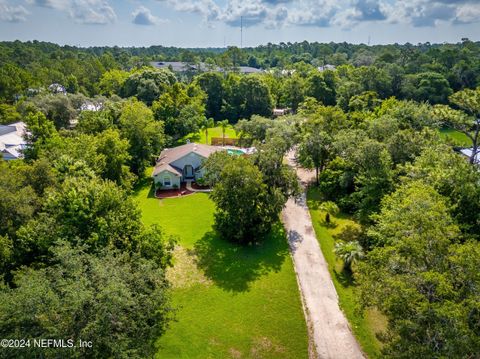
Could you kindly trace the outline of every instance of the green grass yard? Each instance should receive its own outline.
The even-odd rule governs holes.
[[[179,144],[185,143],[188,138],[192,142],[198,142],[196,143],[206,144],[206,140],[205,131],[199,131],[199,132],[187,135],[186,137],[181,140]],[[211,138],[214,137],[222,138],[223,135],[221,127],[216,127],[208,129],[208,144],[211,144]],[[237,138],[234,128],[230,124],[225,131],[225,138]]]
[[[320,194],[317,189],[312,188],[308,190],[307,200],[315,232],[321,248],[329,267],[333,282],[338,293],[340,306],[344,312],[351,326],[353,331],[363,350],[370,358],[375,358],[380,357],[381,344],[375,334],[385,328],[386,324],[385,320],[380,313],[372,310],[367,311],[362,317],[357,311],[357,295],[355,291],[355,285],[351,277],[343,272],[343,264],[341,260],[337,260],[334,253],[334,235],[339,233],[346,225],[355,223],[351,219],[344,215],[332,216],[332,222],[336,227],[326,227],[324,222],[325,212],[318,209],[321,202],[322,202]]]
[[[463,133],[458,131],[451,128],[444,128],[440,129],[440,136],[444,139],[448,141],[450,141],[455,145],[463,147],[471,147],[472,145],[472,141]]]
[[[219,239],[212,230],[214,206],[206,194],[195,194],[179,198],[160,200],[153,197],[148,183],[134,193],[142,211],[144,224],[160,224],[166,233],[176,235],[180,241],[175,253],[175,263],[168,276],[172,283],[174,305],[178,308],[177,319],[163,337],[158,340],[158,358],[308,358],[308,337],[295,276],[283,228],[278,226],[267,241],[259,247],[239,247]]]

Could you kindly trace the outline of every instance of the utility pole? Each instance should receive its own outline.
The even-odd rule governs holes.
[[[368,39],[368,46],[370,46],[371,37],[369,34]]]
[[[241,16],[241,42],[240,46],[241,44],[240,48],[243,49],[243,16]]]

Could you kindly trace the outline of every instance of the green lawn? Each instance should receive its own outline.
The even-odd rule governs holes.
[[[340,306],[349,320],[352,329],[364,352],[371,358],[375,358],[380,357],[381,344],[376,337],[375,333],[384,329],[386,324],[385,319],[376,311],[368,311],[362,316],[356,311],[357,307],[357,295],[355,291],[355,285],[352,278],[343,271],[343,265],[341,261],[336,259],[334,252],[334,240],[333,236],[341,231],[344,226],[354,223],[353,220],[344,215],[339,215],[331,219],[335,226],[326,227],[324,221],[325,213],[318,209],[321,202],[321,197],[317,189],[313,188],[308,190],[307,198],[309,207],[315,232],[323,253],[329,266],[329,270],[334,284],[338,293]]]
[[[283,228],[279,225],[263,245],[256,247],[239,247],[219,239],[212,230],[214,206],[206,194],[196,194],[178,198],[160,200],[153,198],[148,183],[134,193],[142,210],[144,224],[160,224],[167,233],[178,236],[180,245],[175,252],[175,266],[167,273],[173,287],[173,302],[178,309],[177,319],[163,337],[158,340],[159,349],[156,358],[308,358],[308,337],[295,276]]]
[[[192,142],[197,142],[205,145],[206,141],[205,131],[199,131],[199,132],[187,135],[185,138],[180,141],[180,144],[185,142],[188,138]],[[211,138],[214,137],[222,138],[223,135],[221,127],[216,127],[208,129],[208,144],[211,144]],[[230,125],[225,131],[225,138],[236,138],[238,137],[235,132],[234,128]]]
[[[467,147],[471,147],[472,145],[472,141],[463,133],[458,131],[451,128],[444,128],[440,129],[440,136],[448,141],[450,141],[454,144],[458,146]]]

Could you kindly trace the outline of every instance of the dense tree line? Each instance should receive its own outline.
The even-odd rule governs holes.
[[[382,355],[391,358],[434,357],[470,358],[476,356],[480,349],[478,290],[480,283],[477,271],[478,263],[480,223],[480,173],[476,164],[454,150],[455,146],[440,136],[438,130],[443,126],[450,126],[466,133],[474,145],[478,136],[478,119],[480,108],[480,89],[459,91],[448,98],[450,105],[432,105],[393,98],[373,102],[368,98],[358,99],[359,107],[345,112],[338,106],[327,106],[311,98],[299,104],[298,115],[273,120],[258,116],[239,121],[236,126],[242,144],[257,147],[257,154],[247,159],[233,159],[226,155],[213,156],[207,162],[208,178],[213,187],[212,197],[217,205],[216,228],[224,238],[244,243],[260,241],[285,204],[285,199],[297,192],[288,190],[295,181],[281,160],[287,149],[296,148],[297,159],[304,167],[316,169],[316,185],[324,200],[321,206],[327,225],[331,225],[331,217],[341,210],[357,219],[358,224],[344,228],[335,242],[335,255],[344,261],[344,268],[358,285],[359,303],[363,308],[375,307],[386,317],[388,325],[380,335],[383,344]]]
[[[216,205],[215,222],[215,228],[224,239],[243,244],[254,244],[263,241],[271,231],[273,224],[278,223],[280,213],[288,199],[299,195],[299,188],[295,172],[283,162],[285,152],[291,145],[291,140],[281,136],[284,131],[270,120],[257,117],[250,122],[265,121],[270,121],[272,129],[263,139],[263,143],[258,142],[258,138],[251,138],[258,151],[251,157],[240,156],[236,157],[223,152],[216,153],[209,157],[204,166],[206,173],[206,182],[214,188],[210,195]]]
[[[61,338],[73,341],[77,347],[80,339],[93,341],[93,348],[65,348],[63,354],[72,357],[147,357],[155,354],[155,342],[165,331],[174,313],[170,300],[169,284],[164,273],[172,263],[173,238],[164,235],[161,228],[142,226],[140,211],[131,196],[132,184],[163,144],[162,125],[154,120],[152,111],[140,101],[133,99],[124,102],[117,113],[114,108],[100,112],[85,112],[81,114],[78,128],[57,130],[54,123],[41,112],[29,107],[25,119],[29,132],[27,136],[28,147],[23,161],[0,161],[0,243],[0,269],[2,277],[0,288],[0,334],[6,338],[26,338],[31,339]],[[58,357],[56,349],[37,348],[32,344],[22,352],[25,356]],[[11,357],[18,355],[18,348],[3,349],[4,355]]]
[[[140,213],[130,195],[134,184],[146,176],[145,172],[165,146],[173,146],[186,135],[218,125],[234,124],[242,146],[256,146],[256,154],[248,158],[215,154],[206,162],[207,182],[214,187],[211,197],[216,204],[215,227],[220,236],[246,245],[265,240],[288,198],[299,193],[294,172],[282,161],[286,152],[294,147],[299,163],[316,171],[316,185],[323,197],[326,223],[340,210],[358,220],[358,226],[348,227],[340,234],[334,250],[359,286],[361,305],[377,307],[388,319],[388,327],[382,337],[385,357],[475,357],[479,351],[478,261],[480,224],[480,173],[474,162],[480,147],[480,45],[465,39],[459,44],[378,46],[306,43],[269,45],[240,50],[236,48],[203,50],[154,47],[135,49],[62,47],[46,43],[0,43],[0,124],[23,120],[27,125],[25,160],[0,164],[0,267],[5,282],[0,290],[0,331],[3,337],[18,337],[20,328],[32,338],[57,335],[58,327],[72,338],[82,338],[87,334],[98,338],[99,352],[75,353],[71,355],[144,357],[152,354],[153,340],[165,331],[172,313],[165,271],[170,264],[173,241],[156,228],[141,226]],[[152,60],[181,60],[193,64],[203,61],[211,67],[220,66],[227,71],[181,74],[147,66]],[[468,161],[454,150],[455,146],[438,135],[442,126],[458,130],[471,139],[472,155]],[[243,76],[237,71],[240,65],[264,67],[268,72]],[[272,119],[273,107],[289,107],[294,115]],[[67,93],[49,88],[53,82],[62,86]],[[325,63],[337,66],[319,70]],[[60,326],[51,325],[60,316]],[[115,333],[115,344],[107,333]]]
[[[358,219],[360,226],[346,227],[338,237],[334,253],[345,262],[344,270],[349,271],[358,284],[361,304],[364,308],[377,307],[386,317],[388,325],[381,338],[384,344],[382,353],[386,357],[443,357],[462,358],[475,357],[480,349],[480,334],[478,324],[479,276],[471,270],[478,265],[480,210],[480,173],[476,165],[466,157],[455,152],[452,145],[439,136],[438,129],[446,125],[466,133],[475,147],[478,134],[478,116],[480,108],[480,89],[459,91],[449,97],[450,106],[421,104],[411,101],[401,101],[393,98],[371,105],[365,98],[360,110],[351,109],[347,114],[338,108],[329,108],[311,101],[302,105],[299,112],[298,159],[304,166],[317,169],[317,185],[325,201],[322,209],[329,215],[336,206]]]
[[[102,94],[108,96],[115,94],[124,97],[134,96],[150,105],[163,93],[165,84],[172,85],[176,79],[162,72],[139,70],[151,61],[162,60],[184,61],[193,65],[203,62],[213,71],[218,65],[229,73],[235,73],[240,65],[252,65],[268,70],[268,74],[238,78],[220,73],[209,73],[194,79],[199,73],[194,72],[178,75],[182,82],[195,82],[207,94],[205,115],[216,119],[227,118],[232,121],[248,117],[252,114],[269,115],[273,106],[289,107],[295,110],[306,97],[313,97],[327,105],[339,104],[344,110],[357,106],[357,96],[384,99],[390,96],[434,103],[446,103],[450,94],[461,89],[478,87],[480,79],[480,44],[464,39],[458,44],[380,45],[372,46],[347,44],[291,43],[270,44],[253,48],[240,49],[233,47],[226,49],[181,49],[157,47],[145,48],[79,48],[40,42],[0,42],[0,98],[9,103],[26,96],[32,96],[54,82],[64,86],[69,93],[81,93],[90,97]],[[337,71],[326,70],[319,72],[316,67],[326,64],[337,66]]]

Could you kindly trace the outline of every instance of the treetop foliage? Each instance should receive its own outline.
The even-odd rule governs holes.
[[[86,49],[38,42],[0,42],[0,124],[24,121],[27,125],[25,160],[0,162],[0,264],[4,282],[0,291],[0,332],[5,337],[18,337],[21,329],[34,338],[68,333],[72,338],[91,336],[99,340],[93,356],[142,357],[153,355],[154,340],[165,331],[172,314],[165,271],[171,264],[175,240],[156,227],[145,227],[131,194],[136,185],[145,183],[148,171],[164,148],[183,143],[186,136],[211,129],[233,125],[241,146],[256,148],[256,154],[246,157],[217,152],[204,163],[205,181],[213,187],[211,198],[216,203],[215,229],[222,238],[253,246],[267,238],[288,198],[300,193],[296,174],[284,161],[285,153],[295,149],[299,165],[316,170],[316,184],[323,201],[322,209],[327,223],[339,210],[358,220],[357,227],[343,229],[334,248],[337,256],[342,259],[352,281],[358,285],[362,307],[377,307],[389,322],[382,338],[385,357],[474,357],[479,351],[478,271],[480,220],[480,175],[475,160],[480,148],[480,44],[464,39],[460,44],[372,45],[293,43],[268,44],[254,48],[203,49],[95,47]],[[471,142],[470,162],[465,159],[444,132],[453,132]],[[177,73],[150,65],[162,61],[184,61],[193,67]],[[266,71],[244,75],[240,67],[249,65]]]

